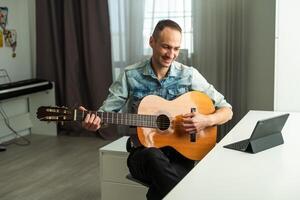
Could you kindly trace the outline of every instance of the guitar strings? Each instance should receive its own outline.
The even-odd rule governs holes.
[[[102,119],[107,121],[107,123],[114,123],[114,122],[122,124],[133,124],[133,123],[137,125],[141,124],[145,126],[154,127],[152,128],[157,128],[157,123],[162,126],[169,126],[173,123],[172,127],[177,127],[182,126],[176,122],[175,126],[173,122],[174,117],[169,118],[169,120],[157,122],[158,115],[145,115],[139,114],[123,113],[103,112],[92,111],[88,112],[84,111],[79,111],[77,117],[77,121],[78,120],[81,120],[86,116],[85,113],[88,114],[88,113],[92,114],[93,113],[102,118]],[[61,118],[65,117],[64,116],[64,115],[56,115],[56,117]],[[44,119],[48,119],[45,117],[41,118]],[[82,118],[80,119],[78,119],[78,118]],[[81,112],[82,114],[79,113]]]
[[[113,123],[115,122],[120,123],[124,122],[125,125],[130,123],[134,123],[136,124],[140,123],[144,124],[157,124],[157,121],[158,115],[149,115],[141,114],[123,113],[105,112],[91,111],[90,112],[86,112],[86,113],[95,114],[104,120],[106,120],[109,124],[109,122]],[[173,117],[171,118],[169,117],[170,120],[164,122],[160,122],[160,125],[164,126],[169,125],[170,125]],[[143,118],[150,118],[150,119],[142,119]],[[176,126],[180,126],[178,123]],[[85,111],[81,111],[84,113],[85,113]],[[82,117],[85,117],[83,114]],[[152,118],[154,118],[156,119],[151,119]],[[78,115],[79,117],[81,116],[79,115]],[[153,127],[152,125],[150,126]]]
[[[150,128],[158,128],[156,119],[154,120],[150,119],[148,120],[142,119],[138,119],[139,117],[132,118],[130,117],[126,117],[121,119],[117,119],[113,117],[103,117],[107,122],[108,123],[112,122],[110,123],[116,122],[122,124],[123,121],[124,123],[124,125],[133,124],[139,125],[143,127]],[[174,128],[181,128],[182,126],[181,124],[177,123],[174,124],[172,119],[174,119],[174,117],[172,117],[171,119],[170,117],[170,122],[161,122],[160,125],[162,126],[166,126]],[[153,115],[142,115],[150,118],[157,118],[157,116]],[[58,115],[56,117],[62,117],[65,115]],[[44,117],[40,119],[47,119],[47,117]],[[137,113],[135,116],[139,116]]]
[[[111,122],[122,122],[143,123],[151,123],[156,124],[157,122],[157,116],[151,115],[143,115],[150,119],[141,119],[143,117],[127,117],[123,118],[109,117],[100,117],[104,120]],[[174,117],[173,118],[169,118],[169,120],[163,120],[160,124],[166,125],[171,123],[173,121]],[[63,118],[65,116],[63,115],[56,115],[55,117],[59,118]],[[45,119],[48,117],[44,117],[40,119]],[[156,119],[152,119],[150,118],[154,118]],[[137,114],[136,116],[138,116]]]

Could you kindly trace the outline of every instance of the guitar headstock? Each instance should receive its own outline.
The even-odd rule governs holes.
[[[54,121],[58,122],[69,121],[74,121],[74,109],[70,109],[65,107],[56,107],[46,106],[42,106],[40,107],[39,107],[36,114],[37,114],[37,118],[42,121]]]

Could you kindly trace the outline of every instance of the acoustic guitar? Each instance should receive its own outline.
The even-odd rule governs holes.
[[[103,123],[122,125],[136,126],[139,140],[144,147],[158,147],[170,146],[172,147],[184,156],[192,160],[200,160],[215,146],[216,142],[217,129],[216,126],[206,128],[206,129],[194,134],[194,139],[191,139],[191,133],[185,132],[180,124],[182,123],[182,115],[191,112],[192,109],[199,113],[207,115],[214,112],[215,108],[210,98],[204,93],[196,91],[192,91],[184,94],[171,101],[166,100],[158,96],[150,95],[143,98],[139,105],[137,114],[123,113],[88,111],[83,111],[76,109],[72,109],[61,107],[49,107],[43,106],[38,108],[36,117],[42,121],[83,121],[85,117],[88,113],[93,113],[99,116]]]

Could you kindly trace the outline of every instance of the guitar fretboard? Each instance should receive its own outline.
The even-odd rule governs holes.
[[[153,115],[145,115],[137,114],[123,113],[103,112],[82,111],[76,110],[74,114],[75,119],[78,121],[83,121],[87,114],[94,114],[100,117],[102,122],[108,124],[126,125],[133,126],[146,127],[153,128],[157,128],[157,116]]]

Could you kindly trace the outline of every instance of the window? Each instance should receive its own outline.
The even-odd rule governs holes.
[[[125,53],[126,51],[124,50],[125,46],[125,18],[124,9],[125,5],[123,1],[117,0],[110,0],[109,3],[110,21],[110,26],[112,45],[112,51],[113,61],[117,62],[124,61],[125,57]]]
[[[144,26],[143,30],[144,44],[144,55],[151,55],[151,50],[148,43],[153,30],[158,21],[164,19],[170,19],[175,21],[181,26],[183,35],[181,49],[188,49],[190,55],[193,51],[193,41],[192,18],[192,9],[191,5],[193,0],[168,0],[164,1],[160,0],[145,0],[145,5]]]

